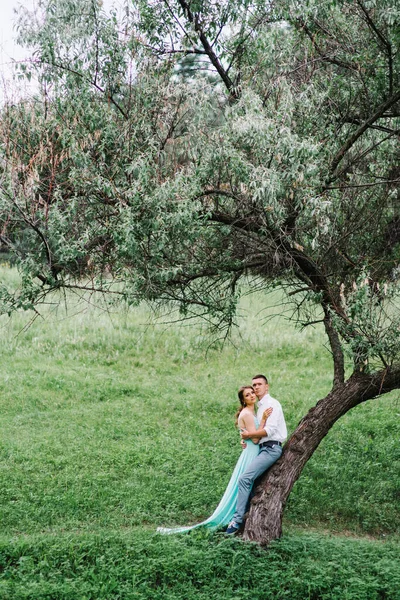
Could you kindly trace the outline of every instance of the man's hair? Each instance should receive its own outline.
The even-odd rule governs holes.
[[[264,376],[266,375],[259,374],[254,376],[253,375],[252,380],[261,378],[264,379],[266,384],[268,384],[268,381],[266,377]]]

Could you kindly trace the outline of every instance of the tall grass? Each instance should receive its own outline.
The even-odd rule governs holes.
[[[250,597],[254,600],[398,600],[400,596],[400,574],[397,567],[398,549],[396,544],[335,538],[313,534],[288,535],[281,541],[273,544],[265,551],[253,545],[215,535],[211,536],[200,532],[183,536],[159,536],[145,531],[100,533],[83,535],[41,536],[0,543],[0,565],[4,575],[0,585],[0,597],[4,600],[20,600],[28,598],[40,600],[239,600]]]

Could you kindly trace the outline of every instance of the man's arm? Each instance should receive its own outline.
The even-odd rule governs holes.
[[[265,428],[267,437],[272,440],[276,439],[276,435],[278,431],[279,422],[280,418],[283,413],[282,409],[279,403],[274,404],[274,410]]]

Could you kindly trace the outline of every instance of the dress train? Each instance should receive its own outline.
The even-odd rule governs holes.
[[[259,453],[259,448],[258,444],[254,444],[251,440],[247,440],[247,446],[242,452],[237,462],[227,487],[218,505],[212,515],[205,520],[195,525],[171,528],[158,527],[157,532],[164,534],[183,533],[199,527],[203,527],[214,530],[228,525],[234,515],[238,493],[238,481],[240,476]]]

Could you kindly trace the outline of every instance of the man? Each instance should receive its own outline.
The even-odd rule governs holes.
[[[286,440],[287,434],[287,430],[282,408],[279,402],[269,395],[269,387],[267,378],[263,375],[256,375],[252,380],[252,386],[259,401],[258,406],[257,417],[260,422],[263,412],[268,408],[273,408],[272,412],[267,421],[265,427],[256,434],[252,433],[250,434],[244,430],[241,435],[243,440],[256,437],[260,437],[259,444],[260,450],[258,455],[251,463],[245,472],[240,476],[238,484],[239,489],[235,513],[226,531],[228,535],[237,533],[240,528],[246,510],[253,485],[255,480],[259,477],[279,459],[282,453],[282,443]]]

